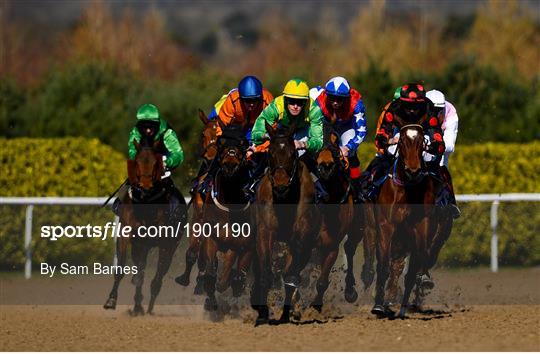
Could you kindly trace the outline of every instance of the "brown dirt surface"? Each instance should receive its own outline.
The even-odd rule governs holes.
[[[1,306],[2,318],[0,350],[5,351],[267,351],[490,351],[540,351],[540,305],[477,305],[467,309],[446,312],[441,314],[413,314],[407,320],[378,320],[369,314],[369,307],[359,307],[357,311],[342,318],[318,321],[308,320],[295,324],[256,327],[249,321],[231,318],[217,324],[204,319],[189,305],[161,306],[159,315],[130,318],[125,305],[114,312],[106,312],[96,305],[74,305],[68,306]]]
[[[127,279],[119,291],[125,299],[115,311],[104,311],[99,303],[105,300],[111,282],[109,278],[74,279],[69,277],[50,279],[36,277],[29,281],[11,275],[1,277],[0,336],[0,351],[540,351],[540,269],[508,269],[494,275],[485,269],[452,271],[436,270],[433,275],[438,286],[428,299],[428,305],[433,311],[425,313],[411,313],[406,320],[377,319],[369,313],[371,306],[370,291],[361,292],[359,301],[355,305],[345,304],[338,285],[327,298],[328,304],[320,315],[308,309],[304,311],[300,320],[294,324],[254,327],[255,312],[249,309],[244,298],[235,316],[227,315],[218,321],[211,320],[202,307],[202,297],[187,302],[190,289],[182,289],[169,278],[164,287],[153,316],[131,317],[128,311],[133,290]],[[76,296],[96,299],[93,303],[72,300]],[[43,297],[55,297],[55,301],[44,301]],[[310,297],[305,291],[302,296]],[[35,301],[39,296],[43,301]]]

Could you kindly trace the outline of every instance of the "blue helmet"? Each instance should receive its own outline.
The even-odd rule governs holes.
[[[325,90],[328,95],[331,95],[345,97],[350,97],[350,86],[347,80],[342,77],[339,76],[332,78],[327,82],[325,86]]]
[[[256,77],[252,76],[246,76],[239,82],[238,87],[240,98],[258,98],[262,97],[262,83]]]

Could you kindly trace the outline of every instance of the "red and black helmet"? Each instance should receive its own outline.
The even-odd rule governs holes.
[[[426,92],[422,84],[415,83],[410,83],[401,87],[399,100],[406,102],[418,103],[422,103],[426,101]]]

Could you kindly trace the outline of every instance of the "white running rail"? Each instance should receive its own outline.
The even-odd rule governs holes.
[[[0,197],[0,205],[26,205],[25,234],[24,242],[26,259],[25,264],[25,278],[29,279],[31,277],[32,265],[32,253],[31,246],[33,209],[35,205],[102,205],[107,198],[103,197],[4,197]],[[492,272],[498,272],[498,238],[497,234],[498,214],[498,207],[500,202],[522,202],[526,201],[535,202],[540,202],[540,193],[509,193],[505,194],[465,194],[456,196],[457,201],[464,202],[492,202],[490,215],[492,232],[491,245],[491,268]],[[186,198],[186,202],[189,203],[189,198]]]

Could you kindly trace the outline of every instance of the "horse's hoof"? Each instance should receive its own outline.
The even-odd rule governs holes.
[[[139,316],[143,316],[145,313],[144,308],[141,306],[135,306],[133,309],[129,310],[129,314],[134,317]]]
[[[175,282],[180,285],[183,286],[187,286],[190,284],[190,280],[188,275],[182,274],[182,275],[175,278]]]
[[[384,306],[380,305],[375,305],[370,312],[380,318],[388,317],[387,316],[387,312]]]
[[[229,285],[230,284],[222,283],[218,282],[216,285],[216,291],[220,292],[218,293],[222,293],[224,292],[228,289]]]
[[[356,302],[358,298],[358,294],[356,290],[353,288],[349,289],[346,289],[344,295],[345,298],[348,303],[352,303]]]
[[[403,320],[407,317],[405,315],[406,313],[406,307],[404,306],[403,305],[400,309],[398,316],[398,317]]]
[[[257,327],[263,325],[269,324],[269,318],[265,317],[258,317],[255,321],[255,327]]]
[[[110,309],[114,310],[116,308],[116,304],[117,300],[114,298],[109,298],[103,306],[104,309]]]
[[[204,285],[203,280],[198,278],[194,289],[194,294],[196,295],[200,295],[204,294]]]
[[[367,290],[372,284],[374,280],[375,276],[375,272],[371,270],[363,270],[361,274],[361,279],[364,285],[364,289],[366,289]]]
[[[205,301],[204,308],[207,311],[212,312],[217,311],[218,308],[217,301],[214,299],[207,298]]]
[[[322,311],[322,304],[317,304],[313,303],[309,306],[311,307],[317,311],[317,312],[321,313]]]
[[[284,312],[281,316],[279,320],[278,320],[276,324],[285,324],[290,323],[290,313],[288,312]]]
[[[245,287],[245,278],[243,277],[233,277],[232,281],[231,282],[231,286],[233,293],[233,297],[239,297],[244,293]]]

